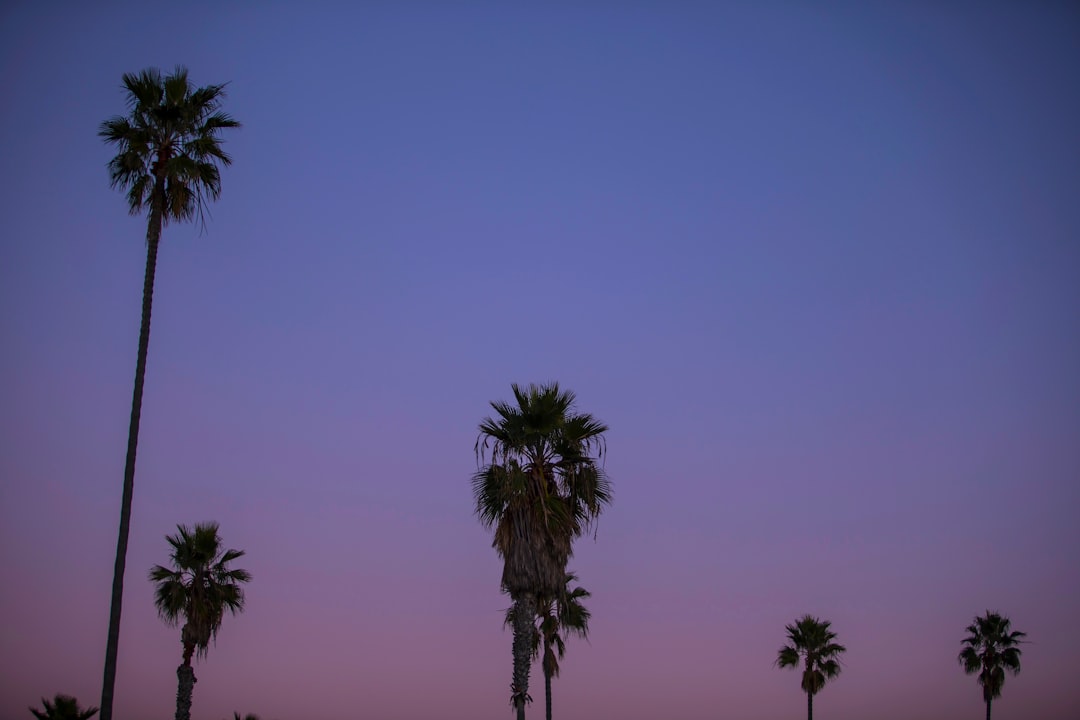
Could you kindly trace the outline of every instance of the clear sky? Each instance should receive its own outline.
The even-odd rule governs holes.
[[[819,716],[839,720],[983,717],[979,687],[955,662],[964,628],[978,612],[1000,610],[1029,636],[1020,677],[1008,679],[995,718],[1080,718],[1075,656],[1080,642],[1080,89],[1080,12],[1074,3],[899,3],[655,2],[161,3],[4,3],[0,21],[0,595],[0,720],[28,718],[27,706],[59,691],[98,704],[140,307],[145,225],[109,187],[98,123],[124,111],[121,73],[186,63],[196,84],[230,82],[227,108],[245,127],[225,136],[234,160],[207,228],[168,226],[160,250],[115,700],[119,720],[173,715],[180,633],[156,619],[147,569],[168,559],[165,537],[178,524],[214,520],[253,576],[245,614],[229,619],[197,672],[194,720],[254,712],[269,720],[509,718],[510,632],[503,630],[498,558],[473,514],[469,483],[477,424],[514,383],[558,381],[609,427],[607,464],[616,500],[570,565],[593,595],[591,642],[572,641],[554,692],[556,718],[781,720],[806,712],[797,674],[772,667],[787,623],[807,612],[829,619],[848,650],[842,675],[815,699]],[[534,671],[532,717],[542,716],[542,676]]]

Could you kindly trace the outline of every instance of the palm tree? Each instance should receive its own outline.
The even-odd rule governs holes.
[[[196,524],[193,530],[178,524],[178,534],[166,538],[171,547],[172,569],[158,565],[150,570],[149,579],[155,583],[155,603],[160,617],[172,627],[184,620],[181,635],[183,647],[183,661],[177,670],[179,682],[177,701],[176,720],[190,720],[193,684],[197,681],[190,663],[193,654],[206,656],[211,639],[216,637],[226,611],[237,614],[243,610],[245,597],[241,584],[249,582],[252,576],[246,570],[229,568],[227,564],[245,555],[244,551],[231,549],[223,551],[217,523]]]
[[[219,198],[221,184],[218,165],[231,165],[231,159],[221,148],[220,130],[239,127],[239,123],[219,109],[225,94],[223,85],[212,85],[196,89],[189,82],[186,68],[179,67],[166,78],[156,68],[123,76],[123,86],[127,96],[128,114],[111,118],[100,125],[99,135],[108,144],[117,146],[118,153],[108,164],[111,186],[125,191],[130,214],[135,215],[148,211],[147,258],[143,287],[141,323],[125,465],[120,523],[114,571],[101,703],[101,720],[111,720],[119,637],[124,575],[130,522],[136,454],[150,329],[152,298],[159,242],[163,225],[172,221],[203,220],[205,202]]]
[[[976,616],[973,623],[965,629],[969,635],[962,640],[963,647],[957,658],[966,674],[978,673],[978,683],[983,689],[983,696],[986,706],[986,720],[991,720],[991,702],[1000,696],[1004,685],[1006,669],[1016,676],[1020,671],[1020,659],[1022,652],[1018,646],[1027,634],[1011,630],[1011,621],[997,612],[986,611],[984,616]]]
[[[42,697],[43,712],[29,707],[30,712],[39,720],[88,720],[99,712],[97,707],[80,708],[78,702],[74,697],[58,693],[52,702]]]
[[[808,720],[813,720],[813,696],[823,688],[827,681],[839,676],[841,670],[840,655],[847,651],[845,647],[834,642],[837,635],[830,630],[832,623],[807,615],[793,623],[785,626],[790,645],[783,646],[778,652],[777,667],[797,669],[802,659],[803,666],[801,687],[807,693],[808,703]]]
[[[580,587],[571,588],[570,584],[578,579],[574,573],[567,573],[564,591],[554,597],[539,596],[536,612],[536,622],[533,642],[532,659],[541,657],[541,645],[543,650],[542,664],[545,680],[545,703],[547,720],[552,720],[552,706],[551,679],[560,675],[559,660],[565,656],[565,640],[570,633],[586,639],[591,612],[580,601],[591,597],[591,593]],[[507,610],[504,624],[513,626],[514,617],[513,606]]]
[[[575,395],[554,383],[547,385],[512,386],[516,403],[491,402],[497,417],[482,420],[475,449],[479,468],[471,480],[478,518],[486,528],[494,528],[493,546],[504,562],[501,584],[513,601],[513,675],[511,700],[519,720],[525,719],[525,704],[529,702],[528,681],[538,597],[554,597],[565,590],[565,567],[572,553],[572,541],[588,530],[611,499],[610,485],[597,460],[603,455],[605,426],[588,414],[578,413],[574,408]]]
[[[255,714],[250,713],[244,716],[239,713],[234,711],[234,720],[260,720],[259,716]]]

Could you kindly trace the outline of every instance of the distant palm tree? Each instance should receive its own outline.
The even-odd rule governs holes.
[[[196,680],[191,664],[192,654],[206,655],[211,639],[216,637],[226,611],[237,614],[243,610],[245,597],[241,584],[249,582],[252,576],[246,570],[228,568],[229,563],[243,556],[244,551],[230,549],[223,551],[217,523],[196,524],[193,529],[178,525],[178,534],[165,537],[172,548],[171,558],[173,569],[158,565],[151,569],[149,577],[155,584],[155,604],[162,619],[174,627],[184,620],[181,635],[183,647],[183,662],[177,669],[179,684],[177,698],[176,720],[190,720],[193,685]]]
[[[239,713],[234,711],[234,720],[260,720],[259,716],[250,713],[244,716]]]
[[[551,678],[560,676],[559,660],[565,656],[565,640],[570,633],[586,639],[591,612],[582,604],[582,600],[591,597],[591,593],[580,587],[570,588],[570,584],[578,579],[574,573],[567,573],[564,592],[554,597],[538,596],[532,658],[540,658],[542,649],[542,667],[545,678],[546,719],[551,720],[552,708]],[[505,624],[512,627],[514,619],[514,605],[506,611]]]
[[[1018,646],[1027,634],[1017,631],[1011,631],[1011,621],[998,613],[987,611],[984,616],[976,616],[973,623],[965,629],[969,635],[962,640],[963,647],[957,659],[967,674],[979,673],[978,682],[983,689],[983,696],[986,707],[986,720],[990,720],[992,701],[1001,696],[1006,670],[1017,676],[1020,671],[1020,659],[1022,652]]]
[[[554,597],[565,589],[565,567],[572,552],[572,542],[589,528],[611,499],[610,485],[597,461],[603,452],[606,426],[587,414],[575,412],[575,395],[554,383],[547,385],[512,386],[516,403],[491,402],[497,417],[482,420],[475,449],[480,467],[472,481],[477,514],[484,527],[494,527],[493,546],[504,561],[501,585],[513,600],[513,647],[514,669],[510,695],[518,720],[524,720],[533,643],[538,596]]]
[[[100,125],[99,136],[119,150],[108,166],[112,186],[125,191],[130,214],[137,215],[148,210],[147,257],[142,297],[142,314],[125,464],[119,533],[114,571],[101,703],[101,720],[111,720],[118,648],[124,577],[131,511],[135,465],[150,328],[153,291],[159,242],[163,224],[203,217],[204,202],[218,198],[221,186],[218,165],[230,165],[231,159],[221,148],[220,130],[239,127],[239,123],[219,110],[224,96],[224,85],[212,85],[196,89],[190,84],[185,68],[180,67],[164,79],[158,69],[147,69],[138,74],[123,74],[123,86],[127,96],[128,114],[111,118]]]
[[[39,720],[88,720],[99,712],[97,707],[89,707],[85,709],[80,708],[77,701],[74,697],[57,693],[52,702],[42,697],[43,712],[29,707],[30,712]]]
[[[778,652],[777,667],[798,669],[801,659],[803,666],[801,685],[808,698],[808,720],[813,720],[813,696],[823,688],[827,681],[839,676],[841,669],[839,658],[846,651],[845,647],[834,642],[837,635],[830,630],[832,623],[807,615],[793,623],[785,626],[790,645],[783,646]]]

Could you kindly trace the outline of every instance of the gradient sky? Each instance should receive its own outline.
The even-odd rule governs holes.
[[[510,718],[511,635],[501,627],[500,564],[473,512],[469,483],[477,424],[514,383],[559,381],[610,428],[606,461],[616,500],[570,564],[593,595],[591,642],[572,641],[554,692],[557,718],[780,720],[806,712],[797,674],[772,667],[787,623],[808,612],[830,619],[848,650],[842,675],[815,700],[819,716],[836,720],[982,718],[981,691],[955,662],[964,626],[985,609],[1001,610],[1029,635],[1020,677],[1009,678],[995,718],[1080,718],[1075,662],[1080,632],[1080,230],[1080,12],[1073,3],[636,3],[189,3],[169,11],[144,4],[5,3],[0,16],[0,506],[0,720],[27,719],[27,706],[59,691],[98,704],[145,257],[145,225],[109,187],[98,123],[124,110],[121,73],[186,63],[196,84],[230,82],[227,108],[245,127],[225,136],[234,159],[205,234],[188,224],[166,228],[159,260],[121,637],[116,707],[119,720],[173,715],[180,633],[156,619],[147,570],[168,559],[164,536],[180,524],[214,519],[253,575],[245,614],[227,620],[208,658],[196,666],[194,720],[254,712],[269,720]],[[534,671],[532,717],[542,714],[542,677]]]

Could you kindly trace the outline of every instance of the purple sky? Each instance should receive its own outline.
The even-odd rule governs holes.
[[[116,706],[118,720],[172,716],[180,633],[156,619],[147,569],[168,559],[164,536],[179,524],[215,519],[254,577],[244,615],[229,619],[197,674],[194,720],[254,712],[269,720],[509,718],[510,633],[501,628],[500,564],[472,510],[475,427],[512,384],[558,380],[610,428],[607,461],[616,501],[570,565],[593,595],[591,642],[572,641],[554,692],[557,718],[780,720],[806,711],[796,674],[772,667],[786,623],[807,612],[828,618],[849,650],[842,676],[815,700],[819,716],[839,720],[983,717],[979,687],[955,663],[964,626],[985,609],[1001,610],[1030,636],[1020,677],[1009,678],[995,718],[1075,720],[1080,714],[1075,660],[1080,634],[1080,134],[1080,15],[1075,4],[695,3],[388,3],[187,5],[169,14],[143,6],[9,3],[0,12],[0,479],[0,720],[24,720],[39,697],[65,691],[92,705],[99,699],[145,252],[145,219],[128,217],[122,195],[109,189],[98,123],[124,110],[121,73],[186,63],[197,85],[230,81],[227,109],[246,126],[226,137],[235,159],[205,235],[189,224],[166,228],[159,260],[122,628]],[[535,671],[531,717],[542,717],[542,677]]]

